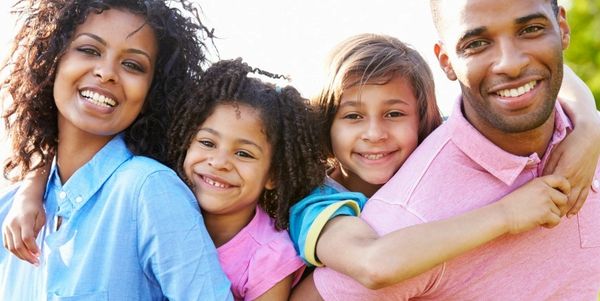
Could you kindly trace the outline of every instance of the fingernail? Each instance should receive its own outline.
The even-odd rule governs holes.
[[[39,267],[40,265],[39,261],[36,261],[32,264],[36,267]]]

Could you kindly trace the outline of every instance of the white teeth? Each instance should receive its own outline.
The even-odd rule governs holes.
[[[506,89],[498,91],[497,94],[502,97],[517,97],[526,93],[533,89],[536,85],[537,81],[534,80],[520,87],[511,89]]]
[[[99,106],[108,107],[114,107],[117,103],[116,101],[103,95],[97,93],[89,90],[84,90],[80,92],[80,94],[91,102]]]
[[[376,160],[381,158],[385,155],[381,153],[378,154],[361,154],[361,156],[369,160]]]
[[[215,181],[214,180],[207,177],[203,177],[204,181],[209,184],[216,187],[221,188],[227,188],[229,185]]]

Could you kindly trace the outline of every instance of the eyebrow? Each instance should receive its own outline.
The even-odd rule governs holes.
[[[256,143],[250,140],[241,138],[243,139],[237,139],[236,142],[241,144],[250,145],[254,146],[259,149],[260,152],[263,153],[263,148]],[[211,128],[202,127],[199,131],[206,131],[216,136],[221,137],[221,134],[215,130]]]
[[[488,30],[486,26],[483,26],[468,30],[464,33],[462,35],[459,39],[458,41],[462,41],[467,39],[471,37],[480,35]]]
[[[107,42],[105,40],[98,36],[94,34],[90,33],[81,33],[76,36],[75,35],[75,39],[81,36],[86,36],[91,38],[95,40],[104,46],[107,46]],[[135,48],[130,48],[126,49],[127,54],[128,53],[139,54],[147,57],[147,58],[151,63],[153,59],[151,59],[149,54],[142,50]]]
[[[389,105],[398,104],[408,105],[410,104],[406,101],[401,99],[387,99],[389,100],[385,100],[384,103]],[[355,106],[359,106],[360,104],[360,102],[356,100],[350,100],[342,103],[339,107]]]
[[[518,25],[521,25],[535,19],[543,19],[548,20],[547,16],[541,13],[532,13],[532,14],[525,16],[517,18],[514,23]],[[460,37],[459,41],[462,41],[471,37],[480,35],[486,31],[487,31],[487,27],[485,26],[481,26],[483,27],[479,27],[472,29],[468,30]]]
[[[545,15],[541,13],[534,13],[529,15],[517,18],[515,21],[516,24],[524,24],[532,20],[537,19],[543,19],[548,20],[548,17]]]

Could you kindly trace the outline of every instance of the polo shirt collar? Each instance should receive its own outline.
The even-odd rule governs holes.
[[[557,100],[555,107],[555,130],[543,159],[540,159],[535,152],[528,157],[515,155],[505,151],[493,143],[484,136],[466,120],[462,112],[462,99],[459,98],[450,117],[447,122],[451,132],[451,141],[466,155],[472,160],[492,175],[508,185],[512,185],[517,178],[528,164],[546,162],[549,154],[556,144],[563,140],[573,127]]]
[[[49,183],[58,189],[58,205],[59,209],[57,214],[69,219],[73,212],[80,208],[92,197],[115,171],[118,167],[133,156],[126,145],[122,134],[119,134],[110,141],[85,164],[74,173],[64,185],[61,183],[55,157],[52,167],[50,175]],[[47,187],[46,192],[50,191]]]

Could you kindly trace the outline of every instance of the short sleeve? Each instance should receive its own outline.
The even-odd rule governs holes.
[[[377,290],[371,290],[363,286],[358,282],[347,276],[328,268],[317,268],[314,273],[314,278],[315,284],[321,296],[326,300],[341,300],[345,301],[356,300],[406,300],[417,297],[424,296],[432,292],[437,286],[443,275],[445,265],[440,265],[422,274],[392,286]],[[392,231],[413,225],[422,223],[421,219],[401,206],[387,203],[372,199],[367,204],[361,217],[377,232],[381,235],[386,234]]]
[[[294,284],[298,281],[304,269],[305,265],[297,255],[291,242],[286,232],[281,232],[282,235],[257,249],[249,263],[248,270],[248,281],[244,288],[244,300],[253,300],[262,295],[278,283],[290,275],[294,274]]]
[[[340,215],[357,216],[359,215],[367,200],[365,196],[360,193],[352,192],[338,192],[328,186],[322,186],[313,191],[310,195],[300,201],[290,209],[290,235],[296,250],[303,260],[310,266],[323,266],[316,256],[316,245],[318,238],[327,222],[333,218]]]

